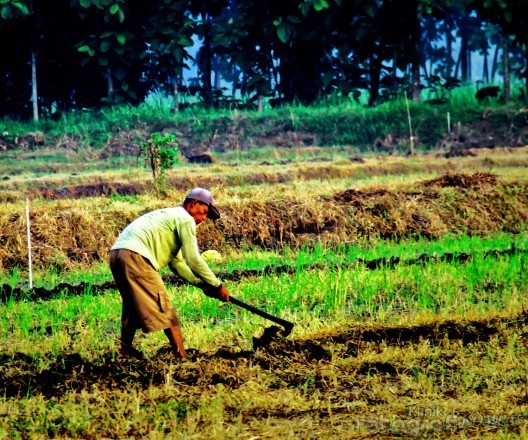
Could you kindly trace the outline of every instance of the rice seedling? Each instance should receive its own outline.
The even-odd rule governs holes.
[[[404,259],[396,265],[371,269],[364,265],[341,266],[346,260],[330,251],[319,249],[319,253],[312,254],[309,261],[302,251],[298,256],[295,271],[291,274],[266,274],[241,280],[232,287],[234,294],[274,314],[281,314],[296,321],[298,327],[310,326],[312,321],[320,320],[327,326],[333,320],[344,321],[350,316],[361,321],[391,323],[405,322],[417,315],[463,316],[467,313],[498,312],[507,307],[515,309],[521,306],[527,282],[525,270],[527,255],[521,250],[497,257],[473,251],[470,261],[436,261],[407,263]],[[97,332],[106,327],[115,329],[118,313],[119,297],[114,290],[93,297],[89,283],[84,294],[72,296],[66,291],[57,293],[53,300],[37,303],[9,301],[4,308],[6,322],[0,327],[16,337],[20,336],[20,348],[9,344],[12,349],[20,349],[29,333],[28,325],[32,322],[36,327],[47,328],[52,320],[84,326]],[[206,298],[197,290],[191,287],[174,286],[171,291],[182,322],[224,327],[233,325],[232,307]],[[237,318],[245,316],[248,312],[236,311]],[[25,318],[11,319],[10,312]],[[14,322],[22,326],[13,332]],[[379,250],[377,255],[387,255],[387,251]],[[315,270],[309,266],[319,262]],[[45,335],[45,340],[51,341],[50,335]],[[236,330],[245,332],[243,325]],[[86,280],[94,275],[84,274]],[[254,326],[247,331],[255,330]]]

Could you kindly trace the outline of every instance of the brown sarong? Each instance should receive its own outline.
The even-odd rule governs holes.
[[[123,328],[136,329],[140,328],[145,332],[151,332],[166,329],[180,324],[160,274],[147,259],[135,252],[125,249],[110,250],[110,267],[118,289],[122,298],[122,314],[121,319]]]

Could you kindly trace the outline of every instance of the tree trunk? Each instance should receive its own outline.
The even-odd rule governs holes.
[[[424,60],[420,67],[423,71],[424,78],[427,80],[429,80],[429,71],[426,60]],[[433,65],[433,60],[431,60],[431,65]],[[433,72],[433,69],[431,69],[431,72]]]
[[[412,72],[411,70],[412,92],[412,98],[413,102],[419,103],[420,101],[421,88],[420,77],[420,63],[416,61],[411,65]]]
[[[458,78],[459,74],[460,66],[461,65],[462,51],[459,51],[459,53],[457,59],[456,66],[455,64],[454,78]]]
[[[526,93],[523,94],[524,99],[526,102],[528,95],[528,71],[527,73],[525,69],[525,89]],[[525,45],[524,43],[526,53],[525,54],[525,62],[528,61],[528,41],[525,41]]]
[[[472,79],[472,54],[467,45],[467,71],[468,69],[467,76],[468,82],[471,83]]]
[[[450,16],[445,18],[445,31],[446,51],[445,72],[444,74],[446,78],[451,77],[453,70],[453,66],[454,64],[452,56],[452,49],[453,41],[452,30],[453,24]]]
[[[271,60],[271,76],[274,86],[274,88],[272,88],[274,94],[276,94],[278,98],[282,98],[283,96],[280,91],[279,82],[279,74],[278,69],[274,62],[273,63],[273,58],[271,53],[270,51],[269,56]]]
[[[492,64],[491,75],[491,81],[494,81],[495,77],[498,67],[498,56],[500,49],[500,44],[497,44],[495,48],[495,50]]]
[[[487,51],[486,51],[483,56],[483,76],[482,78],[484,83],[489,83],[489,79],[488,60],[488,56]]]
[[[32,100],[33,118],[34,122],[39,120],[38,97],[37,84],[37,74],[36,57],[36,53],[33,51],[31,54],[31,67],[32,75],[31,73],[32,91]]]
[[[411,33],[412,43],[414,47],[413,56],[411,64],[412,101],[418,103],[420,102],[421,89],[420,76],[420,68],[422,63],[421,38],[421,26],[418,14],[418,8],[416,4],[415,9],[416,9],[411,24]]]
[[[461,29],[461,41],[460,54],[461,78],[463,82],[468,82],[468,59],[467,40],[467,36],[465,32],[465,29]]]
[[[369,86],[369,99],[368,106],[374,106],[378,102],[379,96],[380,81],[381,71],[381,61],[377,55],[372,54],[369,59],[369,75],[370,79]]]
[[[175,73],[172,80],[173,86],[174,111],[177,112],[179,111],[179,99],[178,80],[178,74]]]
[[[110,67],[107,67],[106,73],[105,75],[107,83],[107,98],[109,103],[111,103],[113,98],[114,92],[114,87],[113,83],[112,72]]]
[[[396,79],[398,76],[398,71],[396,59],[395,57],[392,61],[392,63],[390,71],[391,72],[390,74],[393,79]]]
[[[280,59],[279,71],[280,77],[280,89],[287,103],[297,102],[308,105],[315,101],[321,89],[321,80],[319,68],[319,62],[321,55],[320,49],[304,43],[293,47],[286,47],[285,45],[279,55]]]
[[[204,56],[202,67],[203,69],[202,73],[203,93],[203,97],[206,108],[211,108],[213,104],[212,89],[211,79],[212,71],[212,56],[211,52],[212,38],[212,26],[211,21],[207,13],[203,12],[202,15],[202,19],[205,23],[203,48]]]
[[[218,68],[218,63],[214,63],[216,64],[214,70],[214,90],[216,91],[220,91],[221,89],[221,76],[219,66]]]
[[[259,94],[258,97],[258,111],[259,113],[263,111],[263,95]]]
[[[507,104],[510,100],[511,96],[510,80],[509,61],[509,40],[507,35],[503,35],[503,64],[504,70],[503,74],[504,82],[504,100]]]

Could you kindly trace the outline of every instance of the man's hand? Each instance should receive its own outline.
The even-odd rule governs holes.
[[[217,287],[208,286],[205,282],[201,287],[205,295],[222,301],[227,302],[229,301],[229,293],[226,287],[222,284]]]
[[[221,284],[219,289],[218,292],[219,298],[221,301],[228,302],[229,300],[229,293],[226,287],[222,284]]]

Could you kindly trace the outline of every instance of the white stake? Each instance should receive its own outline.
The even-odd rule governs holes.
[[[410,135],[410,155],[413,156],[414,154],[414,139],[413,135],[411,117],[409,105],[406,92],[405,93],[405,100],[407,112],[409,129]]]
[[[448,133],[452,132],[451,131],[450,116],[450,112],[447,112],[447,121]]]
[[[26,208],[27,230],[28,249],[29,263],[29,288],[31,289],[33,288],[32,271],[32,264],[31,243],[30,225],[29,208],[29,201],[27,197],[26,200]]]

